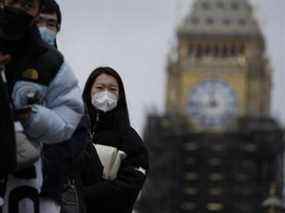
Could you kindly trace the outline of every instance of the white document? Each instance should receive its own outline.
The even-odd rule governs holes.
[[[103,178],[109,180],[114,180],[117,176],[118,171],[120,167],[122,160],[126,158],[127,157],[126,153],[120,150],[119,150],[115,147],[98,144],[94,144],[95,147],[101,162],[104,168],[103,171]]]

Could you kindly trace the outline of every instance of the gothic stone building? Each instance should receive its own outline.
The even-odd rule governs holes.
[[[167,70],[166,111],[164,115],[159,115],[152,113],[148,115],[144,133],[144,139],[150,150],[151,167],[148,180],[138,202],[137,209],[140,213],[196,213],[211,212],[256,213],[269,209],[266,200],[269,196],[280,196],[282,182],[280,178],[281,174],[282,132],[277,122],[270,118],[271,88],[271,80],[272,72],[266,54],[265,42],[258,23],[254,17],[253,8],[247,0],[197,0],[193,2],[192,9],[177,29],[177,47],[173,48],[169,54]]]

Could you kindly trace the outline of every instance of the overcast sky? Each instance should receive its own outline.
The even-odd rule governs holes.
[[[63,11],[63,24],[59,39],[59,47],[74,70],[79,79],[82,89],[90,72],[96,67],[104,65],[111,66],[119,72],[125,84],[132,126],[142,134],[145,117],[147,111],[155,109],[159,112],[164,112],[165,88],[166,78],[165,69],[168,52],[175,40],[175,27],[183,15],[190,10],[191,0],[85,0],[81,1],[69,0],[58,0]],[[268,54],[274,69],[273,88],[272,115],[279,117],[285,124],[285,83],[285,14],[285,0],[254,0],[253,2],[256,6],[257,16],[260,21],[268,45]]]

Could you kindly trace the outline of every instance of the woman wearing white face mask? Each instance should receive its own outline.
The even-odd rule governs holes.
[[[102,174],[98,177],[92,176],[90,169],[84,164],[80,170],[83,187],[82,193],[86,204],[87,213],[95,212],[102,212],[131,213],[135,201],[139,192],[143,186],[148,168],[148,154],[145,146],[140,137],[130,125],[126,100],[123,83],[120,77],[116,71],[109,67],[99,67],[92,72],[88,79],[83,92],[83,98],[90,123],[90,132],[92,136],[92,141],[96,146],[97,151],[104,169]],[[110,166],[107,155],[101,154],[112,153],[112,156],[116,156],[114,162],[120,162]]]

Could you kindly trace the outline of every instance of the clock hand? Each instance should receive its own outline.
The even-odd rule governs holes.
[[[209,106],[210,108],[214,108],[217,107],[217,101],[215,97],[216,97],[215,95],[215,91],[213,83],[212,85],[209,92]]]

